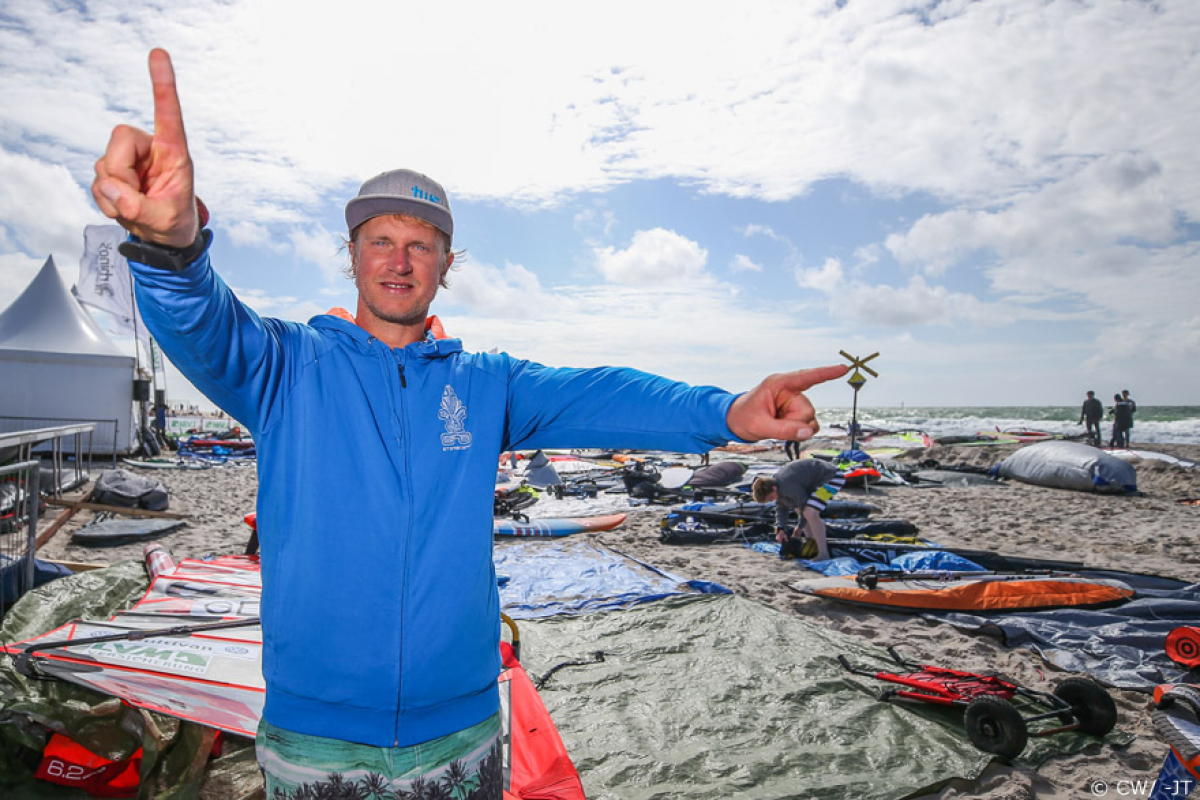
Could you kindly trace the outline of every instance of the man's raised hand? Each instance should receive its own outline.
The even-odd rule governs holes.
[[[105,153],[96,163],[92,193],[99,210],[142,240],[177,248],[185,248],[196,239],[200,225],[194,192],[193,165],[189,154],[173,68],[169,56],[164,50],[154,49],[149,55],[149,68],[154,94],[155,121],[153,134],[125,125],[117,126],[113,131]]]
[[[734,434],[744,441],[757,441],[762,439],[805,440],[814,435],[819,429],[814,408],[803,392],[820,383],[843,376],[850,368],[846,365],[832,365],[769,376],[753,389],[737,398],[731,406],[727,415],[727,423]]]

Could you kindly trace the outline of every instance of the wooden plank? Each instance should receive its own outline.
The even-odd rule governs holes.
[[[75,572],[81,572],[104,568],[111,566],[110,564],[102,563],[93,563],[66,561],[47,559],[43,559],[49,563],[63,566]]]
[[[126,516],[174,519],[185,519],[190,518],[192,514],[181,514],[172,512],[158,511],[109,505],[82,501],[70,501],[54,499],[47,499],[46,503],[50,505],[77,509],[83,509],[100,512],[106,512]]]
[[[35,540],[35,553],[43,547],[57,532],[64,525],[79,511],[79,507],[68,507],[62,511],[50,525],[44,530],[40,532]],[[83,497],[83,501],[90,500],[92,493],[90,489]],[[48,505],[57,503],[48,501]]]

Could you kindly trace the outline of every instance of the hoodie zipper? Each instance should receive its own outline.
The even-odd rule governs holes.
[[[404,608],[406,604],[402,595],[400,611],[400,651],[396,655],[400,682],[397,686],[397,714],[394,727],[394,747],[399,747],[399,724],[401,712],[402,684],[404,672],[404,629],[403,622]],[[402,594],[408,585],[407,567],[408,563],[407,544],[408,536],[403,536],[405,573],[401,580]],[[404,365],[398,356],[396,362],[400,384],[402,390],[407,388]],[[402,449],[406,447],[406,437],[403,428],[404,415],[403,410],[403,398],[401,398],[401,407],[398,412],[402,427],[402,440],[400,444]],[[407,534],[411,535],[411,518],[408,522],[409,530]],[[411,501],[407,504],[411,510]],[[405,461],[407,466],[407,457]]]

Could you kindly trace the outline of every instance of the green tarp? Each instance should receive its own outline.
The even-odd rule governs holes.
[[[603,653],[603,661],[558,669],[540,691],[578,768],[590,800],[633,800],[703,798],[896,798],[932,790],[956,777],[975,778],[990,759],[966,740],[960,713],[927,705],[899,705],[876,700],[884,684],[848,674],[835,659],[843,653],[856,665],[895,669],[892,659],[864,642],[734,595],[706,595],[694,598],[677,598],[617,611],[520,622],[523,663],[535,680],[562,661],[596,661],[595,652]],[[1021,760],[1034,765],[1056,753],[1078,749],[1096,740],[1076,733],[1031,740]]]

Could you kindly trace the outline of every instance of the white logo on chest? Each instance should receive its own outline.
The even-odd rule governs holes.
[[[465,449],[470,446],[472,437],[470,433],[465,430],[465,422],[467,415],[467,408],[458,398],[450,385],[446,385],[443,392],[437,417],[445,424],[445,431],[440,437],[444,450],[458,450]]]

